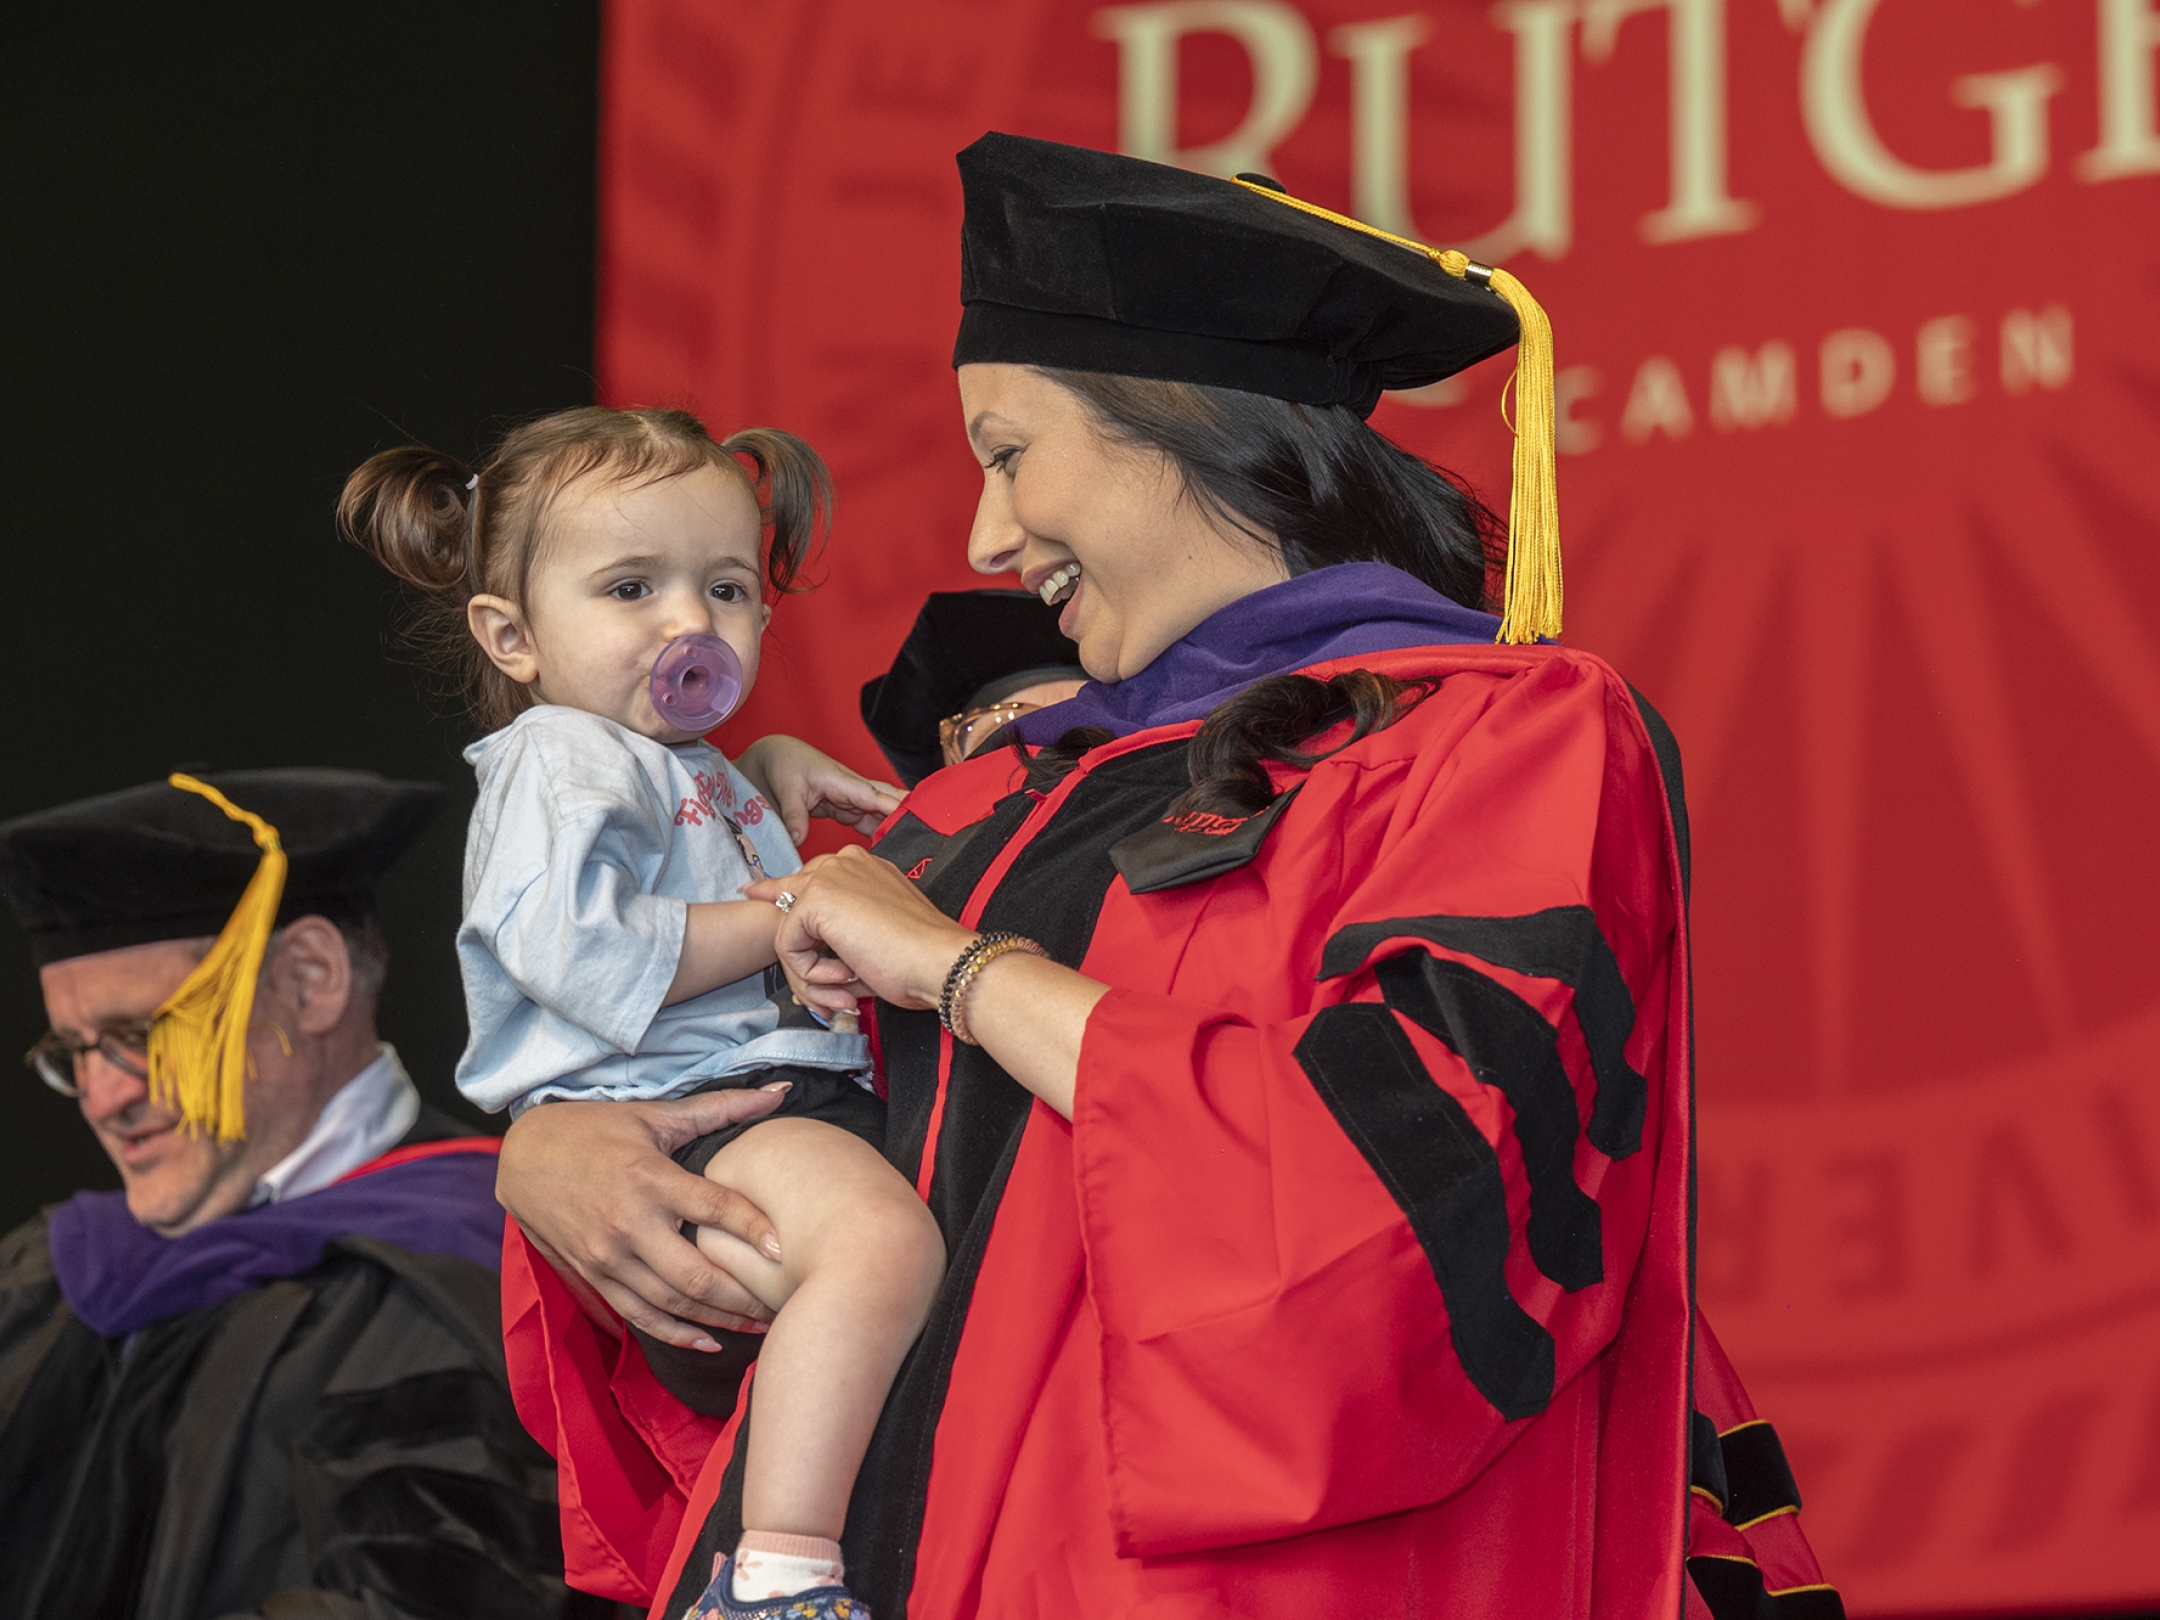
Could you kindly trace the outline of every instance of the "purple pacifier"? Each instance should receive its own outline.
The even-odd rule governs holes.
[[[734,649],[720,637],[703,632],[684,635],[667,644],[654,663],[649,683],[650,700],[662,720],[678,729],[698,733],[709,731],[731,713],[742,695],[744,681],[741,663]]]

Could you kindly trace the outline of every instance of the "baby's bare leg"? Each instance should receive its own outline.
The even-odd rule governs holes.
[[[699,1244],[780,1313],[766,1337],[752,1386],[752,1424],[745,1472],[743,1513],[745,1529],[839,1540],[854,1480],[898,1365],[922,1328],[942,1275],[945,1251],[934,1221],[912,1187],[868,1144],[836,1127],[805,1118],[764,1119],[715,1155],[705,1174],[751,1199],[773,1219],[783,1259],[776,1265],[727,1236],[700,1229]]]

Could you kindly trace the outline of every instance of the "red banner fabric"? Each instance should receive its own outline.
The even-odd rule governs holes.
[[[880,764],[856,716],[858,686],[884,667],[927,591],[975,584],[962,555],[978,488],[950,376],[960,204],[952,153],[990,127],[1125,151],[1221,173],[1264,169],[1312,201],[1512,267],[1550,309],[1557,334],[1569,640],[1610,658],[1669,716],[1685,751],[1695,824],[1701,1104],[1701,1289],[1712,1320],[1795,1461],[1813,1539],[1856,1614],[1976,1612],[2160,1596],[2160,838],[2160,0],[1446,0],[1180,0],[1105,6],[1059,0],[615,0],[606,28],[599,381],[610,403],[692,403],[718,431],[764,422],[804,433],[834,464],[841,512],[817,592],[779,607],[759,689],[730,736],[794,730],[868,769]],[[1374,423],[1506,505],[1505,358],[1382,406]]]

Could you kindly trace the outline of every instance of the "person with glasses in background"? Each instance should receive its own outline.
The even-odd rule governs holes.
[[[1074,643],[1058,631],[1059,610],[1026,591],[993,588],[930,594],[888,672],[864,684],[861,697],[862,719],[904,785],[912,788],[938,768],[963,762],[1019,717],[1075,696],[1088,679]]]
[[[502,1367],[498,1277],[503,1217],[493,1197],[494,1144],[426,1106],[375,1022],[388,956],[371,897],[375,880],[416,838],[443,795],[440,787],[334,770],[264,770],[168,779],[0,824],[0,884],[28,936],[51,1026],[26,1054],[29,1077],[74,1100],[120,1176],[120,1192],[81,1192],[0,1239],[0,1614],[27,1617],[435,1615],[449,1594],[474,1594],[467,1612],[548,1618],[613,1611],[563,1585],[552,1465],[516,1422]]]

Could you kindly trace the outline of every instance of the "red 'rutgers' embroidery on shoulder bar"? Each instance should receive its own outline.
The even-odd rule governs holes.
[[[1178,833],[1220,836],[1228,834],[1243,826],[1250,816],[1226,817],[1209,812],[1192,811],[1163,818],[1164,823]]]
[[[1136,896],[1210,880],[1242,867],[1254,859],[1277,819],[1299,791],[1294,785],[1260,812],[1234,817],[1200,811],[1167,815],[1111,845],[1110,860],[1126,880],[1129,892]]]
[[[934,857],[926,856],[916,862],[905,874],[911,880],[920,881],[930,867]]]

